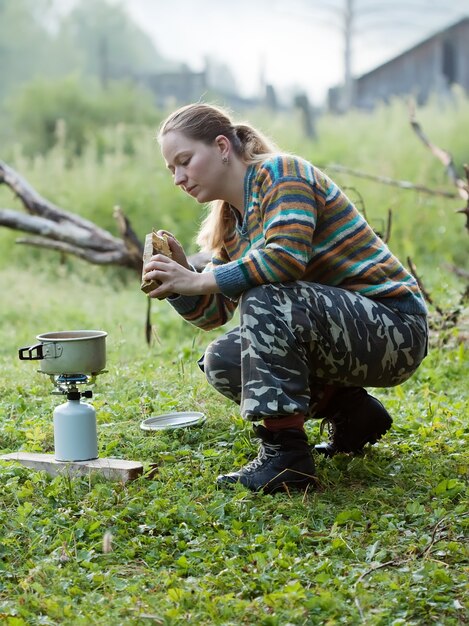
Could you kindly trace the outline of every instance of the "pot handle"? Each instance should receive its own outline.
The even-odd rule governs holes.
[[[40,360],[44,359],[43,344],[39,343],[32,346],[29,346],[19,349],[19,360]]]

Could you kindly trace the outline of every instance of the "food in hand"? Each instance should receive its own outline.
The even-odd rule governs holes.
[[[169,246],[167,236],[165,235],[161,236],[153,231],[146,235],[144,248],[143,261],[143,268],[149,263],[152,256],[156,254],[162,254],[171,258],[172,254]],[[144,275],[142,272],[142,277],[141,290],[147,293],[149,293],[158,287],[161,283],[156,280],[144,280]]]

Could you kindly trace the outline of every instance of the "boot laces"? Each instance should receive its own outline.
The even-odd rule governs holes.
[[[278,444],[274,444],[263,442],[260,447],[259,452],[257,457],[251,461],[243,468],[243,472],[247,473],[255,471],[262,466],[264,462],[271,458],[276,456],[281,446]]]
[[[320,435],[321,437],[327,428],[327,432],[330,439],[332,439],[336,433],[337,427],[336,423],[333,417],[326,417],[321,421],[320,426]]]

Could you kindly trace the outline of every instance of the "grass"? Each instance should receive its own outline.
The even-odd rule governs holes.
[[[71,259],[59,265],[53,253],[15,247],[13,233],[1,232],[0,307],[0,451],[53,451],[52,411],[63,399],[51,394],[52,386],[33,363],[18,361],[17,348],[34,343],[37,333],[69,328],[102,328],[108,332],[108,372],[98,378],[93,403],[97,411],[100,455],[142,461],[145,474],[127,485],[93,478],[51,477],[13,463],[0,462],[0,526],[0,623],[10,626],[45,624],[88,625],[279,625],[351,624],[388,625],[468,624],[468,548],[468,348],[458,327],[433,333],[430,353],[414,377],[403,386],[375,392],[395,417],[392,432],[363,456],[317,459],[318,486],[313,490],[265,496],[253,494],[239,486],[228,492],[216,489],[216,474],[237,467],[255,454],[256,445],[234,406],[210,389],[194,362],[216,332],[205,334],[184,323],[165,302],[153,302],[152,315],[155,337],[151,347],[144,342],[146,299],[138,290],[138,277]],[[90,152],[71,165],[59,166],[60,152],[30,161],[19,157],[11,162],[52,200],[106,225],[117,198],[143,233],[158,220],[171,224],[187,244],[198,218],[193,207],[170,189],[148,139],[131,157],[117,151],[102,162]],[[457,307],[464,284],[446,269],[445,263],[467,264],[467,238],[455,203],[357,182],[374,219],[383,216],[389,206],[396,206],[391,246],[402,255],[412,254],[437,304],[451,310]],[[317,151],[319,158],[402,178],[417,177],[397,105],[372,117],[322,122],[319,144],[304,144],[302,153]],[[209,417],[203,427],[148,435],[138,427],[142,418],[171,410],[201,410]],[[425,151],[427,184],[444,184]],[[448,137],[455,137],[451,117],[435,117],[435,132],[447,121]],[[311,443],[319,439],[318,423],[307,423]],[[301,138],[291,134],[289,148],[300,151]],[[271,123],[279,138],[285,130],[280,118]],[[2,206],[14,206],[11,195],[1,190]],[[368,152],[357,140],[367,127]],[[388,127],[391,120],[395,122],[394,143]],[[357,145],[357,162],[351,159]]]

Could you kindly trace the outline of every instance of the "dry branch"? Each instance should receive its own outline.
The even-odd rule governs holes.
[[[115,206],[114,209],[113,215],[117,223],[118,228],[126,248],[134,254],[142,258],[143,252],[143,245],[131,226],[130,222],[123,212],[120,206]]]
[[[446,268],[457,276],[458,276],[465,279],[469,282],[469,271],[454,265],[445,265]]]
[[[466,215],[466,228],[469,232],[469,166],[464,164],[464,168],[466,176],[466,182],[458,175],[452,155],[448,151],[441,148],[432,143],[423,131],[415,116],[415,105],[411,102],[409,106],[410,123],[415,133],[424,144],[439,161],[445,166],[447,174],[457,189],[459,197],[466,201],[466,206],[456,212]]]
[[[468,192],[468,196],[467,200],[466,207],[463,208],[457,211],[458,212],[464,214],[466,217],[466,229],[469,230],[469,167],[466,163],[464,166],[467,182],[466,188]]]
[[[469,186],[458,176],[452,155],[447,151],[437,146],[430,141],[423,131],[415,116],[415,106],[411,103],[409,107],[410,111],[410,122],[413,129],[419,138],[438,160],[445,166],[448,176],[458,189],[458,194],[462,199],[467,200],[469,199]]]
[[[34,236],[17,238],[16,243],[43,248],[75,256],[93,264],[122,266],[136,271],[140,279],[142,268],[143,244],[134,231],[128,219],[119,206],[114,207],[113,215],[121,238],[117,238],[107,231],[78,215],[66,211],[42,197],[26,180],[7,164],[0,161],[0,184],[6,184],[20,200],[27,213],[22,213],[8,208],[0,209],[0,226],[27,233]],[[201,271],[210,259],[206,253],[198,253],[187,258],[197,271]],[[147,299],[147,306],[145,332],[149,344],[152,338],[151,313],[151,300]]]
[[[403,180],[398,180],[383,176],[374,175],[341,165],[332,163],[321,167],[321,169],[334,171],[340,173],[350,174],[349,175],[400,188],[418,191],[423,193],[451,198],[459,197],[457,193],[439,189],[434,189],[407,181]]]
[[[410,270],[412,274],[416,280],[424,298],[428,303],[434,306],[439,315],[444,316],[444,312],[439,306],[435,305],[431,296],[425,287],[420,277],[417,272],[415,265],[410,257],[407,257],[407,262]]]
[[[127,261],[120,251],[114,251],[100,252],[93,250],[85,249],[62,242],[39,237],[23,238],[16,239],[16,243],[30,246],[43,248],[67,254],[71,254],[93,264],[100,265],[116,265],[128,267]]]

